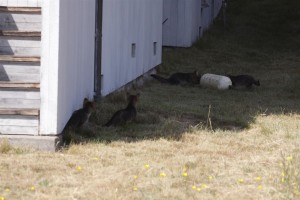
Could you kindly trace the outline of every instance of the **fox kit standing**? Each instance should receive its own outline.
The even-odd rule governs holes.
[[[231,89],[240,89],[244,88],[251,89],[253,84],[257,86],[260,86],[260,84],[259,80],[255,80],[252,76],[248,75],[239,75],[235,76],[231,75],[227,75],[231,80],[232,84]]]
[[[77,129],[81,128],[81,126],[87,122],[88,122],[90,116],[95,107],[94,102],[90,101],[86,98],[85,97],[83,104],[83,108],[82,108],[78,110],[74,111],[71,117],[67,123],[65,127],[65,129],[71,128],[76,130]]]
[[[119,110],[113,114],[112,118],[103,126],[105,126],[109,127],[110,126],[115,126],[126,123],[127,121],[131,121],[135,119],[137,114],[136,108],[136,104],[138,100],[139,94],[135,95],[129,95],[128,98],[128,104],[126,108]]]

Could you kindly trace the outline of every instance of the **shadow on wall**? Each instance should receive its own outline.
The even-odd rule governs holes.
[[[9,41],[9,37],[5,36],[3,36],[3,31],[7,31],[18,30],[18,28],[12,15],[8,13],[0,13],[0,55],[14,55],[14,52],[10,45]],[[10,81],[7,71],[5,62],[0,61],[0,81]]]

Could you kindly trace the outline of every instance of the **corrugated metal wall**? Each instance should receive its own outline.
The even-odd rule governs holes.
[[[103,0],[103,15],[102,38],[102,73],[103,77],[101,94],[104,96],[110,93],[136,78],[161,63],[162,28],[162,0]]]
[[[199,28],[201,27],[201,0],[163,0],[163,19],[166,20],[163,26],[163,46],[174,46],[187,47],[191,46],[194,41],[199,37],[201,33]]]
[[[43,44],[42,48],[41,85],[41,123],[40,130],[41,134],[55,134],[61,131],[74,110],[82,107],[83,98],[86,97],[92,98],[94,86],[94,64],[95,20],[95,0],[63,0],[65,1],[54,0],[44,2],[43,13],[43,34],[42,40]]]

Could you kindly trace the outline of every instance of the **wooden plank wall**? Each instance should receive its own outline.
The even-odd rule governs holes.
[[[28,7],[41,7],[42,1],[43,0],[0,0],[0,6],[11,6]]]

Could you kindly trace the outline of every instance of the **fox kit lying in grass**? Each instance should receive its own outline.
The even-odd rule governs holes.
[[[255,80],[252,76],[248,75],[239,75],[235,76],[231,75],[227,75],[231,80],[232,84],[231,89],[240,89],[245,88],[249,89],[252,88],[252,85],[260,86],[260,84],[259,80]]]
[[[83,104],[83,108],[82,108],[78,110],[74,111],[71,117],[64,128],[62,133],[63,137],[63,141],[65,144],[69,144],[71,139],[67,131],[71,129],[76,131],[80,129],[84,124],[88,122],[90,116],[94,109],[95,105],[95,103],[91,101],[90,101],[86,98],[85,97]]]
[[[126,108],[120,110],[114,113],[112,117],[104,126],[108,126],[107,127],[111,126],[115,126],[123,124],[127,122],[127,121],[131,121],[135,119],[137,111],[136,110],[136,104],[138,100],[139,94],[135,95],[129,95],[128,98],[128,102],[129,102]]]
[[[172,74],[172,75],[167,78],[165,78],[155,74],[151,74],[152,77],[163,83],[168,83],[174,85],[176,85],[181,84],[179,85],[186,84],[192,84],[190,85],[199,84],[200,82],[200,78],[201,76],[199,75],[197,70],[193,71],[195,72],[189,73],[180,73],[180,72]]]

